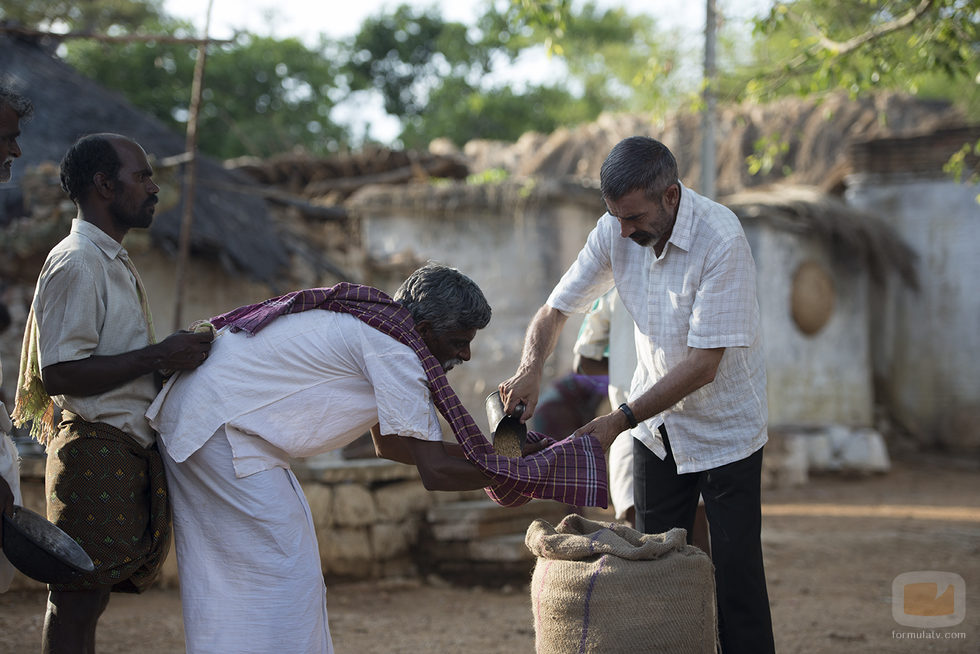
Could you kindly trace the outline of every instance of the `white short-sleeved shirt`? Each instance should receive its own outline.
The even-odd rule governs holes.
[[[564,313],[585,312],[594,300],[614,285],[637,326],[637,368],[631,385],[630,398],[639,397],[686,357],[688,348],[727,348],[714,381],[687,396],[671,408],[641,423],[631,434],[663,459],[667,454],[657,427],[665,423],[679,474],[702,471],[744,458],[766,444],[768,415],[764,353],[762,345],[754,260],[740,223],[730,210],[683,187],[674,229],[660,257],[656,256],[652,246],[644,247],[621,235],[618,220],[608,213],[602,216],[570,269],[565,273],[546,303]]]
[[[255,335],[221,329],[205,364],[191,372],[182,372],[170,380],[147,411],[147,417],[159,434],[172,458],[181,463],[202,446],[220,426],[224,425],[233,451],[236,476],[241,477],[274,467],[288,467],[288,458],[308,457],[345,446],[379,422],[382,433],[437,441],[442,439],[442,430],[421,362],[412,349],[348,314],[317,309],[280,316]]]
[[[70,234],[51,250],[40,273],[33,301],[33,309],[39,332],[39,364],[41,369],[53,364],[99,356],[115,355],[143,348],[150,344],[150,334],[137,289],[136,280],[123,258],[128,256],[124,248],[96,226],[77,218],[73,221]],[[155,436],[144,416],[145,410],[158,392],[152,374],[147,374],[103,393],[91,396],[56,396],[52,398],[60,408],[73,412],[86,421],[107,423],[131,435],[146,447],[153,444]]]

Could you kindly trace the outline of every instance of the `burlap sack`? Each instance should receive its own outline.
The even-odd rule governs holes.
[[[646,535],[620,524],[595,522],[574,514],[566,516],[556,528],[539,518],[530,525],[524,542],[537,559],[530,588],[536,638],[536,651],[540,654],[590,653],[607,654],[647,654],[651,653],[692,654],[714,654],[716,650],[716,617],[713,568],[710,558],[699,549],[686,544],[686,530],[677,528],[663,534]]]

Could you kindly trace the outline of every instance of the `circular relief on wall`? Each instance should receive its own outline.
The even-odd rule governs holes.
[[[813,335],[825,326],[833,313],[836,297],[836,291],[832,277],[825,267],[814,261],[806,261],[797,268],[792,281],[791,302],[791,316],[798,327],[805,335]]]

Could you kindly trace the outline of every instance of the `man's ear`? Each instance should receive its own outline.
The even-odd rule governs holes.
[[[97,172],[93,178],[93,185],[96,191],[102,198],[107,199],[113,197],[115,185],[113,180],[109,176],[102,172]]]
[[[679,184],[675,182],[666,188],[663,195],[663,200],[666,205],[671,208],[675,208],[678,206],[680,198],[680,189]]]
[[[430,320],[421,320],[415,324],[415,331],[421,336],[425,339],[429,338],[433,333],[433,326]]]

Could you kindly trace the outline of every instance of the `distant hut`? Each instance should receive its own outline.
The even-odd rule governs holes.
[[[980,172],[980,159],[973,150],[980,139],[980,126],[936,130],[912,137],[869,140],[853,144],[850,150],[852,174],[846,178],[848,204],[880,213],[918,255],[920,287],[918,292],[893,283],[874,296],[874,362],[882,398],[893,415],[919,445],[975,456],[980,453],[980,374],[976,371],[980,353],[980,296],[975,287],[980,274],[980,187],[975,178]],[[966,154],[962,181],[958,183],[942,170],[945,163],[962,148]]]
[[[16,374],[8,370],[19,358],[21,333],[34,284],[47,251],[66,234],[76,211],[59,186],[57,164],[73,141],[83,134],[102,131],[119,132],[141,142],[156,169],[155,178],[163,188],[157,215],[150,230],[131,231],[125,243],[141,272],[149,294],[158,331],[164,335],[173,326],[175,260],[181,220],[181,168],[161,163],[184,152],[184,136],[130,106],[123,98],[83,76],[30,40],[0,34],[0,81],[31,98],[36,107],[32,120],[22,126],[22,157],[15,163],[11,182],[0,186],[0,298],[8,305],[14,323],[0,338],[0,350],[9,373],[4,376],[4,393],[11,399]],[[270,296],[291,287],[289,277],[296,258],[306,253],[305,266],[317,281],[330,277],[319,253],[309,251],[302,238],[290,238],[274,224],[264,198],[247,192],[255,184],[246,176],[226,169],[208,157],[200,157],[186,295],[182,314],[185,323]]]
[[[874,392],[871,363],[870,300],[874,284],[894,274],[907,283],[914,283],[914,255],[884,222],[812,187],[780,187],[746,192],[724,198],[743,222],[759,269],[759,296],[768,355],[770,422],[775,428],[811,429],[837,425],[849,431],[874,427]],[[400,260],[414,264],[432,258],[462,268],[483,287],[495,311],[490,327],[475,340],[473,369],[454,372],[454,384],[464,389],[466,406],[481,407],[483,397],[516,369],[528,320],[575,257],[604,208],[595,187],[551,180],[522,184],[412,186],[388,188],[370,187],[353,196],[349,206],[361,219],[367,257],[373,261]],[[578,325],[568,325],[546,371],[547,381],[571,369],[571,347]],[[375,266],[376,284],[387,285],[382,272]]]
[[[742,221],[757,265],[759,294],[767,356],[770,427],[774,432],[838,427],[850,433],[875,427],[875,392],[872,363],[872,299],[892,277],[912,289],[916,286],[915,255],[906,243],[878,216],[848,206],[838,198],[811,187],[781,186],[748,190],[721,199]]]

